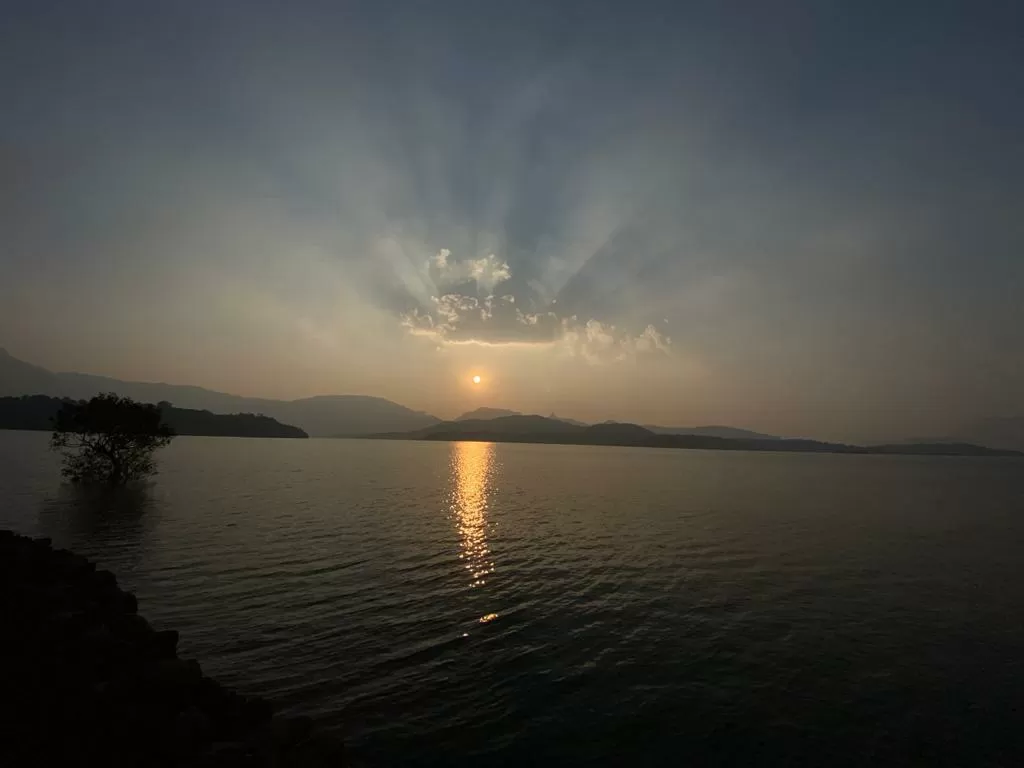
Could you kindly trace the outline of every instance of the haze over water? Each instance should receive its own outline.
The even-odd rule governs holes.
[[[506,444],[178,438],[163,456],[161,473],[147,490],[100,502],[61,485],[43,433],[0,432],[0,525],[53,539],[95,559],[139,594],[142,613],[156,625],[182,631],[181,650],[217,679],[340,726],[353,755],[367,765],[638,764],[1011,764],[1023,754],[1018,715],[1024,688],[1021,547],[1024,542],[1024,477],[1019,460],[774,454]]]
[[[2,4],[0,83],[0,348],[44,367],[137,381],[181,383],[250,397],[288,399],[337,394],[377,395],[448,420],[481,405],[578,419],[667,425],[724,425],[781,435],[861,444],[956,435],[975,422],[1024,415],[1024,231],[1019,208],[1024,195],[1024,45],[1024,3],[832,0],[730,3],[677,0],[510,2],[497,1],[255,0],[196,3],[111,0],[15,0]]]

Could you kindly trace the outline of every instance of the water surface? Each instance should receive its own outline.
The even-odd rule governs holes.
[[[163,455],[161,475],[147,488],[112,498],[86,496],[62,484],[43,433],[0,432],[0,526],[47,537],[94,558],[140,596],[142,611],[155,625],[182,630],[181,650],[222,682],[278,700],[288,712],[313,714],[340,728],[357,759],[364,765],[623,765],[879,764],[1014,765],[1024,760],[1020,713],[1024,702],[1024,461],[1009,459],[713,452],[580,446],[330,440],[302,441],[179,437]]]

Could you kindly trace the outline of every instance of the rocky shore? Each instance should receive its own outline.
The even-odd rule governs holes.
[[[31,539],[0,529],[0,728],[0,766],[64,765],[221,767],[226,766],[344,766],[341,741],[316,729],[310,719],[275,717],[270,702],[230,691],[203,674],[198,661],[180,659],[177,654],[178,633],[172,630],[156,631],[137,612],[136,596],[119,588],[114,574],[67,550],[53,548],[48,539]]]

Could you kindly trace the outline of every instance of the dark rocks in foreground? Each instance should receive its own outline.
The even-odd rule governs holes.
[[[309,718],[276,718],[268,701],[230,691],[203,675],[198,661],[177,658],[178,632],[154,630],[138,613],[135,596],[118,588],[115,576],[69,550],[53,549],[48,539],[31,539],[0,529],[0,719],[0,766],[88,765],[105,766],[343,766],[342,742],[325,733],[317,732]]]

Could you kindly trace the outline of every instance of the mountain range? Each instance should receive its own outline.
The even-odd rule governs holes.
[[[970,456],[1011,455],[1024,457],[1023,453],[962,443],[893,444],[864,446],[801,439],[720,437],[711,435],[658,433],[637,424],[609,422],[581,427],[556,419],[533,415],[512,415],[488,419],[467,419],[441,423],[410,432],[375,435],[379,439],[404,439],[409,440],[515,442],[529,443],[727,450],[846,453],[861,454],[949,455]]]
[[[509,409],[485,407],[480,407],[471,411],[465,412],[453,421],[481,420],[487,420],[499,418],[507,416],[521,416],[526,415],[521,412]],[[548,418],[577,426],[590,426],[587,423],[569,418],[557,416],[553,412]]]
[[[642,425],[646,429],[656,434],[673,435],[688,435],[737,439],[775,440],[784,439],[778,436],[731,427],[715,425],[692,427],[670,427],[655,425]],[[491,420],[509,416],[522,416],[527,415],[518,411],[499,408],[481,407],[463,414],[453,420],[459,422],[473,420]],[[585,422],[558,416],[553,413],[547,418],[580,427],[592,426]],[[613,424],[618,422],[609,421],[605,424]]]
[[[498,408],[480,407],[464,413],[457,417],[454,421],[481,420],[488,420],[507,416],[522,415],[521,413],[513,410]]]
[[[114,392],[144,402],[155,403],[166,401],[179,408],[209,411],[222,414],[253,413],[263,414],[286,424],[299,427],[311,436],[352,436],[374,432],[418,429],[439,422],[436,417],[412,410],[383,398],[358,395],[321,396],[288,401],[239,396],[186,385],[127,381],[80,373],[57,373],[19,360],[0,348],[0,396],[11,395],[39,394],[76,399],[87,399],[101,392]]]
[[[79,399],[91,397],[99,392],[112,391],[145,402],[167,401],[178,407],[222,413],[262,413],[283,423],[298,426],[313,437],[339,437],[386,433],[410,432],[448,423],[428,413],[413,410],[384,398],[362,395],[329,395],[290,400],[245,397],[188,385],[127,381],[83,373],[57,373],[18,359],[0,347],[0,396],[38,394]],[[1024,416],[987,419],[964,427],[940,438],[917,438],[906,442],[934,444],[967,443],[1008,450],[1024,450]],[[655,435],[765,441],[787,439],[779,436],[726,426],[669,427],[656,425],[642,425]],[[484,407],[462,414],[455,422],[489,420],[524,415],[514,410]],[[588,427],[586,423],[551,414],[550,419],[575,427]]]

